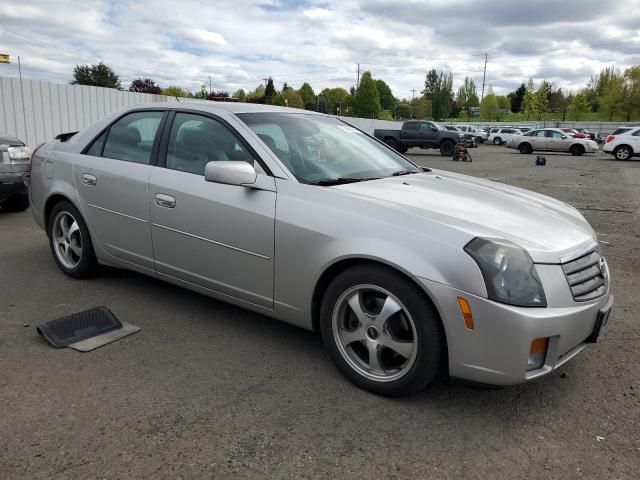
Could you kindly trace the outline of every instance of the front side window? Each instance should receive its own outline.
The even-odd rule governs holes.
[[[547,137],[551,138],[560,139],[564,136],[562,133],[554,130],[548,130],[547,133]]]
[[[335,118],[309,114],[265,113],[241,113],[236,115],[254,131],[267,146],[301,183],[321,183],[333,181],[355,181],[379,178],[401,173],[418,173],[422,170],[392,150],[362,132]]]
[[[153,145],[158,128],[164,112],[157,111],[155,112],[135,112],[124,116],[114,123],[109,129],[102,153],[103,157],[143,164],[149,164]]]
[[[204,175],[205,167],[208,162],[215,161],[245,161],[253,165],[256,164],[254,157],[228,128],[220,122],[209,117],[195,114],[177,113],[173,121],[167,149],[166,168],[182,171],[199,175]]]

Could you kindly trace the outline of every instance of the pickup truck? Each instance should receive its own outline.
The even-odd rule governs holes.
[[[450,131],[439,125],[433,122],[427,121],[407,121],[402,124],[401,130],[379,129],[374,129],[374,136],[399,152],[404,153],[410,148],[415,147],[425,149],[432,148],[439,149],[443,156],[451,156],[454,148],[459,139],[459,133]]]

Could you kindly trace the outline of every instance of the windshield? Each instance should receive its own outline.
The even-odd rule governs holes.
[[[379,178],[401,173],[417,173],[423,171],[401,156],[360,131],[333,117],[308,114],[264,112],[236,114],[242,121],[247,124],[300,182],[307,183],[319,183],[334,180],[365,180]]]

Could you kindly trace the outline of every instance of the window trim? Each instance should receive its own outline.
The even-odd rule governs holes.
[[[171,131],[174,123],[175,116],[179,113],[202,116],[218,122],[228,129],[236,139],[253,157],[259,164],[267,176],[273,177],[274,175],[265,163],[263,159],[259,156],[255,150],[237,130],[227,121],[219,116],[206,111],[178,108],[169,111],[163,127],[162,135],[158,146],[156,167],[166,168],[166,162]],[[183,172],[194,175],[203,176],[189,172]],[[169,169],[173,171],[178,171],[180,170]]]
[[[135,109],[128,110],[120,115],[98,133],[85,147],[80,153],[84,155],[88,155],[88,151],[104,132],[106,135],[100,151],[100,158],[106,158],[103,156],[105,146],[109,136],[112,126],[123,118],[130,114],[136,113],[153,112],[163,113],[156,131],[148,163],[142,165],[156,166],[158,163],[158,149],[163,132],[166,125],[168,114],[169,113],[167,109],[159,108],[137,108]],[[126,160],[111,158],[107,159],[110,160],[121,161],[131,163],[137,163]]]

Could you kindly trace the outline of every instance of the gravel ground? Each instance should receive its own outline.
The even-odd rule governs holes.
[[[411,156],[421,164],[497,180],[554,196],[577,206],[597,230],[612,271],[616,301],[606,341],[592,347],[546,378],[521,386],[483,391],[457,383],[443,382],[418,395],[396,400],[380,398],[355,388],[340,375],[313,334],[132,272],[109,270],[89,281],[75,281],[60,274],[51,257],[44,233],[37,228],[28,213],[0,215],[0,479],[103,478],[449,478],[632,479],[640,473],[640,328],[636,312],[640,305],[640,161],[620,163],[603,156],[576,157],[547,154],[547,167],[534,167],[534,156],[517,154],[502,147],[482,146],[472,151],[473,163],[455,163],[428,150]],[[122,319],[142,327],[141,332],[90,353],[53,349],[37,336],[35,324],[104,303]]]

